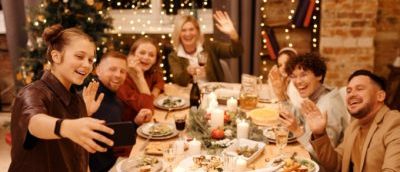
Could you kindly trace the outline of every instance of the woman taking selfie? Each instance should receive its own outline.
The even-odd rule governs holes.
[[[47,59],[51,64],[50,70],[44,72],[42,78],[23,88],[16,96],[12,110],[11,124],[12,138],[13,143],[11,152],[12,156],[12,160],[9,171],[88,171],[88,152],[94,153],[95,151],[103,152],[107,149],[99,146],[98,142],[102,142],[112,147],[113,142],[95,131],[106,132],[104,133],[113,134],[113,130],[105,126],[104,121],[87,117],[97,110],[104,95],[101,95],[95,100],[95,94],[98,87],[98,83],[91,83],[83,92],[83,98],[79,96],[71,86],[72,84],[80,85],[91,71],[93,62],[95,57],[95,45],[91,37],[80,30],[76,28],[63,29],[62,25],[54,25],[45,29],[42,36],[47,44]]]

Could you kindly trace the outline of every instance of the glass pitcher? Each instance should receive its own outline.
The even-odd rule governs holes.
[[[241,79],[241,86],[239,102],[240,104],[240,108],[244,109],[249,110],[256,108],[258,102],[258,98],[259,88],[261,84],[261,79],[258,77],[247,74],[242,74]]]

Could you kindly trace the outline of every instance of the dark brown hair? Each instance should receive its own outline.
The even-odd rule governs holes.
[[[316,77],[322,76],[320,83],[323,83],[324,79],[327,69],[327,67],[324,61],[324,59],[317,54],[313,53],[307,53],[298,56],[294,58],[290,58],[287,63],[285,70],[288,75],[291,75],[295,69],[297,69],[310,70]]]
[[[71,37],[78,37],[86,39],[94,43],[93,39],[88,35],[81,30],[77,28],[72,28],[64,29],[62,25],[60,24],[56,24],[45,28],[45,29],[42,35],[43,40],[47,43],[47,48],[46,57],[49,62],[53,63],[53,61],[51,55],[51,51],[56,50],[62,52],[65,46],[71,43],[73,38]]]
[[[152,72],[153,71],[160,70],[159,63],[160,65],[161,60],[161,56],[159,52],[159,48],[157,44],[154,39],[147,37],[142,37],[138,39],[132,44],[132,45],[129,52],[129,55],[134,55],[134,54],[139,46],[142,44],[147,43],[151,43],[156,49],[156,61],[154,65],[148,70]]]
[[[354,77],[359,76],[366,76],[370,78],[378,87],[384,91],[386,91],[386,82],[384,78],[375,74],[370,71],[361,69],[362,70],[358,70],[352,73],[348,79],[348,82],[350,82]]]

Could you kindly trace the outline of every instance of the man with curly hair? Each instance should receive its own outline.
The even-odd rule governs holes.
[[[302,144],[310,153],[313,158],[316,158],[315,153],[310,143],[311,131],[302,115],[310,110],[310,108],[316,108],[320,109],[322,113],[326,114],[328,117],[327,129],[326,131],[332,145],[336,146],[343,140],[344,131],[350,120],[350,117],[346,110],[345,104],[337,88],[335,89],[329,88],[323,84],[327,69],[326,65],[322,58],[315,54],[307,54],[299,55],[298,57],[289,59],[289,60],[285,69],[289,77],[303,99],[300,108],[293,107],[291,112],[286,111],[280,112],[280,122],[284,125],[297,137],[298,142]]]

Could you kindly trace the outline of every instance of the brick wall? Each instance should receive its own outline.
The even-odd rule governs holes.
[[[374,67],[374,55],[375,51],[374,46],[374,40],[376,33],[376,25],[378,5],[378,0],[367,0],[363,1],[359,0],[325,0],[322,2],[321,21],[320,44],[320,52],[328,61],[328,70],[326,78],[326,82],[328,85],[341,86],[345,85],[348,77],[353,71],[362,68],[372,70]]]
[[[400,0],[379,0],[378,3],[379,6],[377,16],[377,33],[375,39],[375,65],[374,69],[379,75],[387,77],[389,74],[389,70],[387,66],[388,64],[392,64],[396,56],[396,51],[400,46]]]

